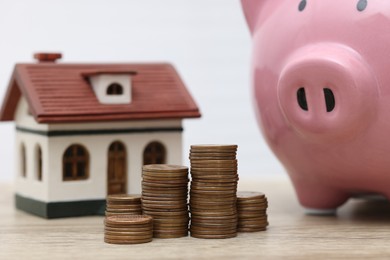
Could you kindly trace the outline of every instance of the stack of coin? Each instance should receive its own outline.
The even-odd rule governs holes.
[[[189,220],[188,203],[187,199],[188,195],[188,167],[175,165],[153,164],[143,166],[142,181],[142,204],[143,214],[152,216],[154,220],[154,237],[159,238],[175,238],[188,236],[188,226]]]
[[[190,197],[191,224],[190,229],[192,237],[216,239],[221,238],[229,238],[237,236],[237,219],[236,196],[238,178],[236,154],[237,149],[237,145],[192,145],[190,150],[191,174],[192,179]]]
[[[141,200],[141,196],[139,195],[115,194],[117,195],[110,195],[107,197],[106,212],[106,216],[119,215],[141,215],[142,213]]]
[[[264,231],[268,225],[267,215],[266,211],[268,206],[267,198],[266,198],[265,194],[258,192],[238,192],[237,195],[238,224],[238,232],[251,232]]]
[[[135,244],[151,242],[153,238],[153,218],[149,216],[141,215],[113,215],[105,218],[105,233],[104,242],[112,244]]]

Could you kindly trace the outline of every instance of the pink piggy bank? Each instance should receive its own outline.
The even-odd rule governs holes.
[[[285,167],[292,181],[301,204],[311,213],[332,213],[351,197],[364,194],[380,194],[390,199],[390,1],[342,0],[242,0],[243,9],[253,38],[253,53],[252,72],[258,120],[263,133],[270,147]]]

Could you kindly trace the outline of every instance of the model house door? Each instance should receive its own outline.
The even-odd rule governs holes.
[[[124,145],[120,142],[115,142],[110,145],[108,153],[108,179],[107,181],[108,185],[107,189],[108,195],[113,194],[119,194],[127,192],[127,184],[126,186],[127,174],[126,149]]]

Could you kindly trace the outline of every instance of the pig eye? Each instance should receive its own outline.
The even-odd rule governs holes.
[[[299,4],[298,9],[301,13],[305,8],[307,3],[306,0],[302,0]]]
[[[357,4],[357,10],[361,12],[365,10],[367,6],[367,0],[359,0]]]

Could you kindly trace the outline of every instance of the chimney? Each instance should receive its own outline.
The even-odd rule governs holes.
[[[35,53],[34,55],[34,59],[35,59],[40,63],[55,63],[57,60],[62,58],[62,54],[60,53]]]

